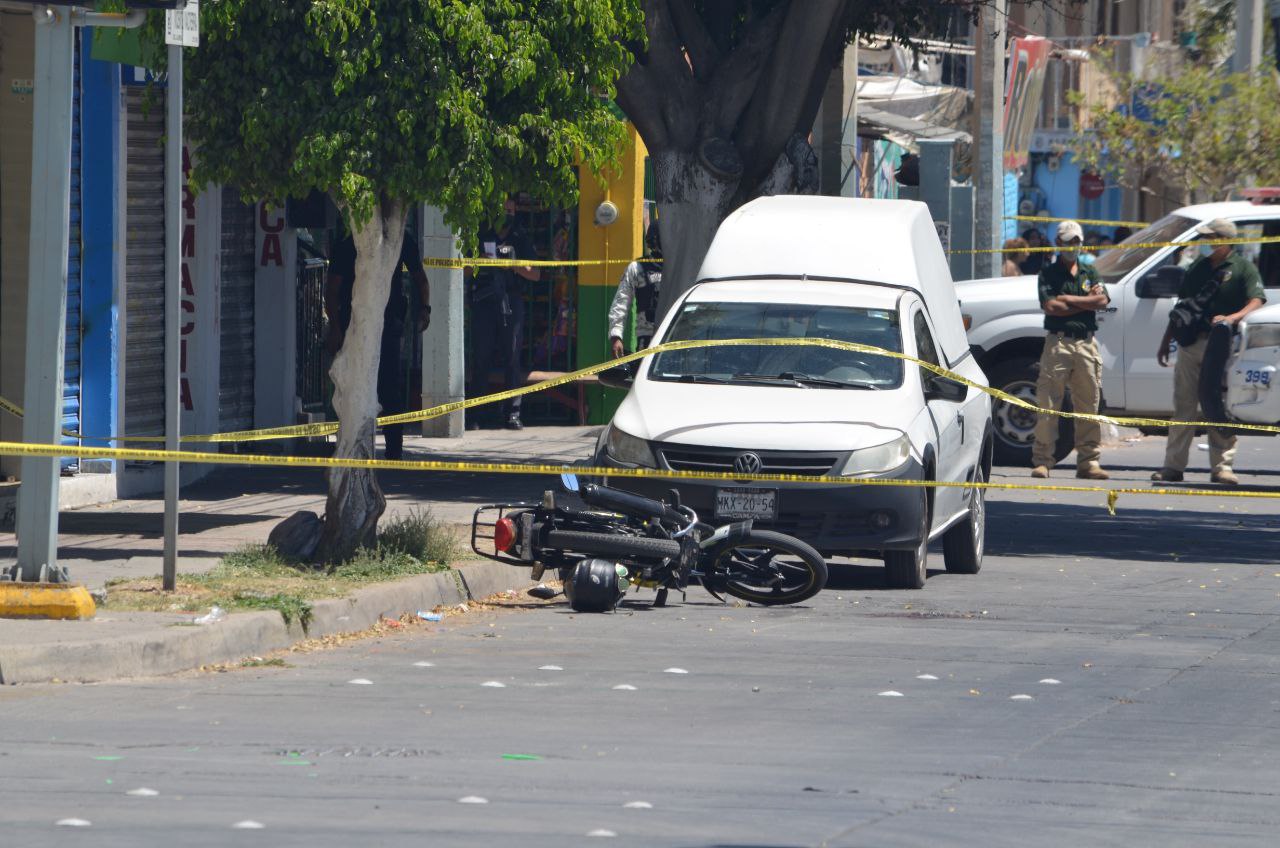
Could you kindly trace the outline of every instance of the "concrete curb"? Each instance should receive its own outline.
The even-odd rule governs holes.
[[[216,624],[197,626],[165,626],[146,633],[55,644],[0,644],[0,683],[99,682],[124,678],[164,675],[286,648],[300,640],[365,630],[383,617],[391,618],[440,605],[453,605],[507,591],[523,589],[533,584],[526,570],[491,562],[466,564],[456,569],[368,587],[342,599],[316,602],[306,632],[296,620],[287,627],[279,613],[269,611],[232,614]]]

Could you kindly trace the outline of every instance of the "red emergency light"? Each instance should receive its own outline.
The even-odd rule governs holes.
[[[1251,188],[1239,190],[1239,195],[1255,204],[1275,204],[1280,203],[1280,187],[1264,187],[1262,188]]]

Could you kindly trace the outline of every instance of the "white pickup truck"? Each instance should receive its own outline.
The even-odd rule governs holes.
[[[1172,412],[1173,369],[1159,366],[1155,356],[1185,270],[1185,245],[1202,238],[1194,231],[1197,224],[1220,217],[1235,222],[1242,238],[1280,236],[1280,204],[1233,201],[1183,207],[1130,237],[1119,247],[1101,253],[1095,266],[1112,299],[1109,307],[1098,314],[1098,341],[1103,361],[1102,392],[1104,412],[1125,416],[1168,418]],[[1035,275],[956,282],[970,346],[993,386],[1033,402],[1044,333]],[[1268,292],[1268,306],[1248,316],[1227,367],[1225,407],[1227,416],[1238,421],[1273,424],[1280,422],[1280,386],[1276,386],[1280,352],[1280,293],[1280,243],[1242,244],[1238,249],[1256,263]],[[1029,465],[1035,414],[998,402],[993,407],[995,462],[1007,465]],[[1072,449],[1073,429],[1070,420],[1062,420],[1057,455],[1062,458]],[[1165,247],[1140,247],[1152,243],[1174,243]]]

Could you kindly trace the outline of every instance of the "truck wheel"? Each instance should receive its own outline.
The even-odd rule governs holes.
[[[1032,446],[1037,413],[994,399],[992,410],[994,441],[994,460],[997,465],[1027,468],[1031,465]],[[1033,404],[1036,400],[1035,390],[1039,367],[1038,359],[1025,356],[1008,358],[990,367],[987,375],[993,387]],[[1063,418],[1059,420],[1058,437],[1054,453],[1055,461],[1060,461],[1070,453],[1074,445],[1074,420]],[[1063,411],[1073,410],[1069,392],[1063,400]]]

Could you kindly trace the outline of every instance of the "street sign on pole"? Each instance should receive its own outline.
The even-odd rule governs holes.
[[[188,0],[185,6],[174,10],[166,11],[166,44],[170,46],[193,47],[199,47],[199,7],[198,0]]]

